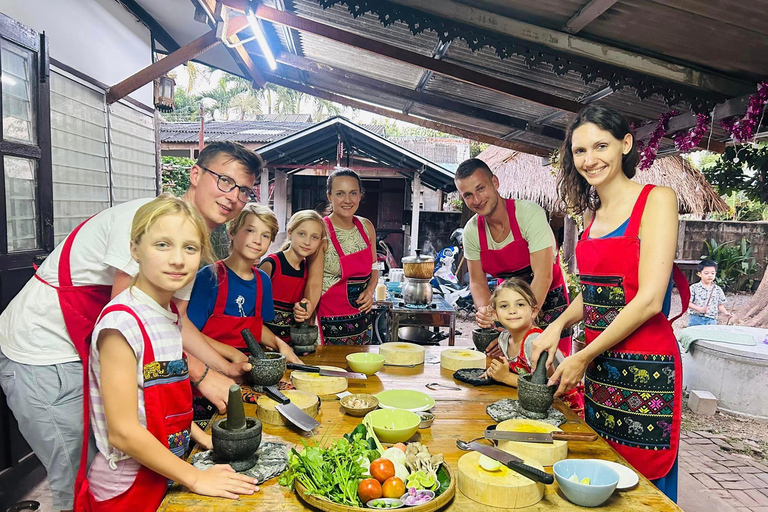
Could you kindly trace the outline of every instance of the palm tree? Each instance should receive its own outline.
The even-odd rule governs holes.
[[[279,114],[297,114],[300,110],[301,101],[304,95],[303,93],[281,86],[276,86],[276,109]]]
[[[240,113],[240,120],[244,120],[246,115],[258,115],[262,113],[260,104],[260,100],[252,89],[249,90],[238,95],[231,99],[229,107],[237,109]]]
[[[202,94],[201,97],[213,100],[214,108],[219,111],[220,115],[223,115],[225,120],[229,120],[229,112],[231,101],[237,96],[247,91],[251,87],[244,79],[225,74],[219,80],[217,85],[212,89]]]
[[[343,106],[339,104],[326,100],[320,98],[314,97],[313,102],[314,107],[313,114],[313,119],[316,121],[323,121],[331,117],[336,116],[341,114],[343,110]]]

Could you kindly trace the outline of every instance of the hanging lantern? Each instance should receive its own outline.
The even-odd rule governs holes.
[[[154,100],[155,108],[162,112],[170,112],[174,110],[174,94],[175,80],[167,76],[162,76],[154,81]]]

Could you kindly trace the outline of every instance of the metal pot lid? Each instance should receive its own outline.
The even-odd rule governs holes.
[[[417,255],[407,256],[402,258],[402,264],[421,263],[434,263],[435,260],[433,256],[427,255],[415,254]]]

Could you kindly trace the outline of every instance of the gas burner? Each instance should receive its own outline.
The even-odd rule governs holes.
[[[437,305],[433,303],[429,304],[410,304],[402,302],[399,302],[398,305],[399,308],[414,309],[436,309]]]

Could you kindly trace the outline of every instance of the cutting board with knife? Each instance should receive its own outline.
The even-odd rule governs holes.
[[[487,428],[484,433],[485,438],[496,441],[500,449],[517,453],[527,458],[531,458],[544,466],[549,466],[568,457],[568,441],[594,441],[598,437],[592,433],[564,432],[555,426],[541,421],[522,419],[511,419]]]

